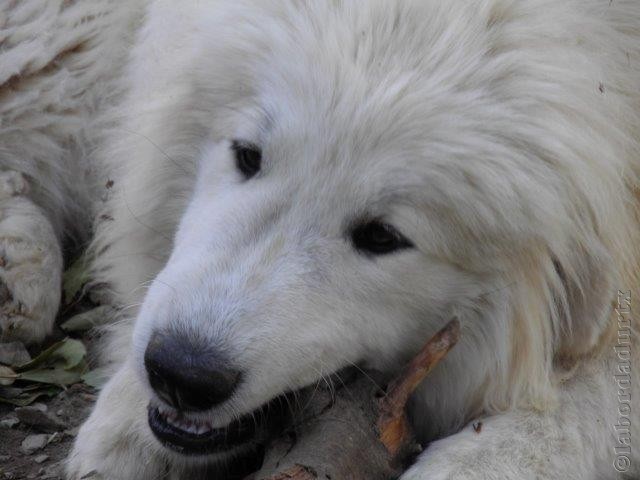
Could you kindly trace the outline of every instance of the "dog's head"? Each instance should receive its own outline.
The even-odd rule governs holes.
[[[134,340],[137,364],[154,391],[149,418],[154,430],[167,444],[186,453],[209,453],[237,448],[254,439],[253,415],[279,395],[309,385],[348,365],[392,372],[454,314],[463,322],[463,341],[436,373],[422,402],[437,409],[441,419],[431,419],[432,429],[446,430],[474,409],[507,406],[519,393],[538,400],[549,392],[551,364],[555,353],[579,354],[596,344],[611,289],[606,249],[594,232],[602,212],[592,210],[585,187],[589,186],[588,170],[572,178],[571,164],[580,153],[547,140],[557,133],[542,121],[545,102],[519,95],[518,60],[494,48],[488,12],[451,8],[437,2],[370,2],[317,2],[313,7],[296,2],[240,2],[193,19],[193,44],[184,66],[181,108],[165,109],[156,134],[200,139],[198,158],[174,171],[181,176],[196,171],[188,205],[180,220],[170,259],[152,284],[139,315]],[[533,88],[535,78],[527,78],[526,88]]]

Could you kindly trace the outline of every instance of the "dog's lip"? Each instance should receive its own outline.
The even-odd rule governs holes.
[[[205,422],[198,422],[189,419],[179,412],[172,412],[153,404],[148,405],[148,422],[151,430],[158,440],[166,447],[184,455],[203,455],[226,452],[241,446],[257,442],[258,425],[252,414],[246,415],[234,421],[222,428],[213,428]],[[182,429],[179,424],[186,424]],[[172,415],[175,421],[169,420]],[[187,425],[193,425],[190,429]]]
[[[256,409],[241,416],[222,428],[213,428],[211,424],[197,416],[184,413],[164,405],[152,399],[148,407],[148,422],[151,430],[158,440],[167,448],[183,455],[208,455],[220,453],[229,453],[234,450],[259,447],[266,441],[269,433],[273,433],[282,428],[284,418],[290,411],[290,397],[296,393],[286,392],[265,403]]]

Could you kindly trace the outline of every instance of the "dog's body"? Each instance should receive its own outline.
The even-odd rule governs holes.
[[[638,175],[640,171],[640,3],[634,0],[339,1],[335,2],[259,1],[40,2],[35,0],[3,5],[4,24],[0,62],[0,161],[5,201],[21,204],[22,209],[5,206],[0,231],[8,267],[0,273],[13,298],[3,320],[3,335],[37,342],[47,333],[57,308],[62,232],[96,218],[93,271],[96,283],[107,285],[126,318],[137,317],[131,348],[131,321],[120,322],[107,354],[120,368],[104,390],[93,413],[81,431],[69,464],[70,479],[95,471],[107,479],[153,479],[170,469],[179,478],[194,464],[228,457],[217,453],[197,463],[170,452],[154,438],[147,423],[147,404],[161,403],[149,388],[143,364],[157,334],[187,337],[243,374],[231,397],[192,419],[220,428],[287,390],[300,388],[351,363],[391,373],[454,314],[462,320],[462,341],[415,396],[412,415],[424,441],[434,440],[403,478],[600,479],[639,475],[640,458],[626,444],[638,431],[640,405],[630,403],[627,385],[639,382],[640,356],[629,344],[635,337],[628,310],[639,287]],[[239,142],[264,156],[256,172],[234,164]],[[385,252],[362,241],[362,233],[384,226]],[[32,188],[28,197],[13,170],[25,173]],[[26,246],[29,262],[9,248]],[[481,416],[480,432],[466,423]],[[14,272],[24,267],[35,283]],[[25,284],[34,286],[21,298]]]

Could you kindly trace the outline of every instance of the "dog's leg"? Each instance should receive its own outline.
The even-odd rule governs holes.
[[[161,447],[153,437],[147,425],[147,405],[148,397],[129,363],[126,363],[105,386],[101,393],[92,413],[79,431],[72,453],[67,462],[67,475],[70,480],[78,480],[85,477],[95,480],[146,480],[166,478],[169,473],[168,465],[160,451]]]
[[[580,480],[595,479],[582,460],[584,452],[574,444],[575,439],[564,438],[558,427],[550,419],[538,414],[519,412],[511,412],[507,414],[479,420],[465,427],[461,432],[431,444],[414,465],[402,476],[401,480],[553,480],[560,478],[567,480]]]
[[[578,375],[560,393],[558,407],[546,413],[516,410],[472,422],[457,434],[432,443],[409,470],[402,476],[400,480],[603,480],[623,478],[638,478],[638,458],[628,457],[629,465],[616,458],[616,424],[620,423],[618,410],[617,389],[607,372],[614,372],[613,365],[599,369],[599,375]],[[634,414],[630,428],[637,432],[638,415]],[[620,476],[622,466],[629,477]]]
[[[21,174],[13,171],[0,172],[0,341],[20,340],[26,343],[38,343],[50,332],[58,310],[60,301],[63,261],[59,242],[49,221],[42,210],[24,195],[27,190],[27,182]]]

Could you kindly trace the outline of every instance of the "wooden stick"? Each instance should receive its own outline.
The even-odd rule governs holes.
[[[406,405],[411,395],[419,385],[440,361],[458,341],[460,333],[460,325],[458,319],[453,319],[446,326],[427,342],[423,348],[405,368],[401,374],[388,388],[388,393],[380,402],[380,412],[377,424],[380,435],[379,439],[394,458],[399,452],[405,442],[413,438],[405,415]]]
[[[258,480],[312,480],[329,478],[335,480],[388,480],[398,476],[412,457],[419,449],[406,417],[406,404],[410,396],[429,373],[457,342],[460,334],[460,324],[455,318],[432,338],[388,387],[386,395],[379,398],[380,390],[367,376],[361,375],[335,393],[327,390],[313,393],[313,397],[305,408],[305,412],[310,412],[304,420],[294,425],[268,447],[262,469],[250,478]]]

